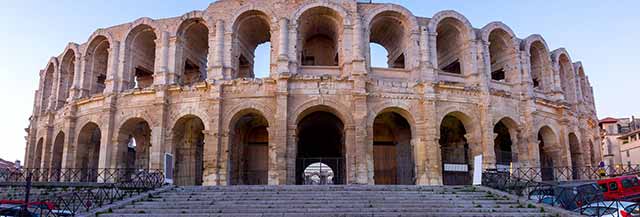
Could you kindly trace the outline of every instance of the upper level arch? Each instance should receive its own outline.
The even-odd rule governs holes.
[[[184,20],[183,19],[176,31],[177,42],[176,45],[176,63],[175,61],[176,75],[175,82],[182,85],[190,85],[205,80],[207,75],[207,71],[209,51],[209,39],[211,32],[207,21],[201,16],[194,15],[192,16],[186,16]]]
[[[88,95],[102,94],[106,86],[106,81],[110,66],[109,61],[111,53],[112,40],[110,34],[96,34],[90,38],[89,42],[84,51],[84,72],[82,78],[81,88],[88,92]]]
[[[301,65],[320,66],[339,66],[342,60],[342,48],[341,44],[343,37],[343,31],[345,26],[350,25],[347,13],[343,8],[332,3],[325,2],[321,3],[316,2],[305,5],[299,8],[293,15],[292,22],[296,27],[297,31],[297,52],[299,61]]]
[[[274,62],[275,52],[272,45],[275,41],[272,37],[278,33],[274,31],[278,28],[270,11],[251,7],[255,9],[242,8],[241,13],[235,15],[232,27],[233,36],[232,39],[232,51],[231,60],[234,71],[231,78],[256,78],[256,73],[269,75],[271,70],[271,66]],[[265,58],[269,63],[268,72],[255,71],[255,64],[256,58]],[[263,44],[269,45],[269,58],[257,56],[256,49]],[[264,69],[256,69],[259,70],[266,70]]]
[[[580,92],[580,96],[585,100],[591,100],[590,95],[591,97],[591,94],[587,85],[587,79],[586,75],[584,71],[584,67],[580,61],[574,63],[573,66],[576,73],[577,82],[576,83],[579,87]]]
[[[437,12],[429,22],[427,28],[430,34],[436,35],[436,45],[431,44],[431,48],[436,50],[430,52],[435,55],[432,59],[434,65],[439,69],[445,72],[453,74],[468,75],[473,73],[473,67],[472,45],[471,41],[476,39],[475,33],[469,21],[461,14],[452,10]]]
[[[43,113],[49,109],[50,101],[56,99],[52,98],[54,89],[54,75],[57,73],[59,65],[58,62],[58,58],[52,57],[49,61],[42,74],[40,79],[41,83],[41,87],[40,112]]]
[[[529,71],[532,84],[533,88],[539,90],[546,92],[551,92],[554,88],[554,75],[551,63],[551,59],[549,54],[549,50],[547,44],[543,38],[539,35],[535,34],[527,37],[522,41],[520,49],[529,56]]]
[[[402,69],[409,68],[409,65],[415,57],[414,53],[418,53],[417,46],[413,46],[411,41],[413,33],[419,33],[418,24],[416,19],[410,11],[398,5],[389,4],[378,7],[367,13],[364,18],[364,24],[366,29],[365,36],[365,40],[370,46],[374,43],[383,47],[387,52],[386,62],[387,68],[398,68]],[[369,65],[372,66],[373,59],[371,51],[369,49]]]
[[[509,83],[516,83],[520,79],[518,55],[518,44],[516,36],[510,28],[501,22],[493,22],[488,24],[480,30],[482,41],[489,44],[489,66],[491,74],[491,79],[497,81],[503,81]]]
[[[554,67],[557,71],[559,79],[559,89],[563,91],[565,99],[566,100],[571,103],[575,103],[577,99],[576,96],[575,73],[573,67],[571,59],[567,51],[563,48],[560,48],[553,51],[551,56]]]
[[[160,35],[158,27],[151,18],[141,18],[131,24],[125,35],[125,54],[123,71],[121,76],[122,82],[122,89],[143,88],[150,87],[154,82],[156,51],[156,42]]]
[[[73,87],[74,82],[76,75],[76,69],[78,69],[79,60],[81,55],[78,51],[78,45],[74,43],[70,43],[65,50],[65,52],[63,53],[57,81],[57,93],[56,110],[66,104],[67,100],[71,96],[70,92]]]

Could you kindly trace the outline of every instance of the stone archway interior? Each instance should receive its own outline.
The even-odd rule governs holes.
[[[573,179],[580,179],[579,174],[580,176],[579,170],[583,165],[582,154],[580,150],[579,143],[577,136],[573,133],[570,133],[569,136],[570,153],[572,168],[573,174],[572,172]]]
[[[383,47],[387,52],[387,56],[386,56],[388,68],[405,68],[405,50],[406,33],[404,25],[408,24],[406,23],[403,15],[397,12],[388,11],[379,14],[374,17],[371,22],[369,37],[371,43],[376,43]]]
[[[344,124],[340,119],[330,112],[317,111],[307,115],[299,122],[297,127],[298,133],[298,147],[296,167],[296,184],[302,184],[306,183],[304,175],[304,169],[310,165],[316,163],[322,163],[328,165],[334,173],[334,184],[344,184],[346,180],[344,160]]]
[[[230,145],[230,172],[231,184],[236,185],[264,185],[268,184],[269,144],[268,125],[267,121],[262,115],[251,113],[241,117],[236,121],[231,138]]]
[[[338,44],[341,39],[343,29],[342,26],[342,19],[336,11],[326,7],[316,7],[306,11],[299,17],[299,27],[298,31],[301,42],[301,59],[302,65],[333,66],[337,66],[339,63],[339,48]]]
[[[377,116],[374,121],[373,130],[373,147],[374,169],[374,180],[375,184],[403,184],[405,185],[414,184],[414,167],[411,142],[411,128],[407,120],[400,115],[393,112],[386,112]]]
[[[182,69],[182,72],[177,80],[181,85],[191,85],[206,79],[207,58],[209,49],[208,42],[209,44],[209,30],[202,19],[190,19],[181,24],[181,37],[180,50],[182,57],[181,61],[177,63],[178,67]]]
[[[34,168],[41,168],[42,151],[44,142],[44,138],[40,138],[37,143],[36,146],[34,153],[34,155],[31,167]]]
[[[99,168],[100,151],[101,141],[101,133],[100,129],[97,125],[93,123],[89,123],[82,128],[79,134],[78,139],[78,144],[76,152],[76,163],[75,167],[80,169],[81,174],[80,179],[88,181],[97,181],[97,171],[92,171]]]
[[[436,31],[437,31],[436,42],[437,58],[438,62],[437,64],[438,68],[445,72],[456,74],[462,74],[462,63],[464,59],[464,42],[463,33],[461,30],[465,29],[464,24],[458,20],[453,18],[444,18],[438,25]]]
[[[553,132],[549,128],[545,127],[540,130],[538,134],[539,146],[539,154],[540,160],[541,178],[543,181],[554,180],[554,167],[558,164],[557,160],[558,158],[554,155],[558,155],[554,149],[557,141]]]
[[[245,12],[240,16],[238,17],[234,45],[234,57],[236,61],[236,73],[232,78],[255,78],[256,74],[255,70],[256,48],[261,45],[267,43],[270,45],[271,35],[271,28],[269,22],[269,17],[263,12],[254,10]],[[270,63],[270,54],[269,56],[257,57],[260,58],[267,58]]]
[[[443,120],[440,127],[440,136],[439,143],[441,148],[443,167],[443,185],[466,185],[471,184],[470,170],[470,164],[469,145],[465,136],[467,133],[465,128],[461,120],[451,115],[447,115]]]
[[[144,120],[135,118],[127,121],[121,128],[118,135],[118,142],[120,151],[118,155],[120,159],[117,163],[120,168],[133,169],[149,169],[149,162],[151,143],[151,130],[148,123]]]
[[[496,136],[494,140],[494,147],[496,160],[496,164],[500,166],[505,166],[508,168],[513,161],[512,142],[510,133],[508,127],[501,121],[496,124],[493,131]]]
[[[51,163],[50,168],[54,170],[58,170],[62,168],[62,158],[65,139],[65,134],[61,131],[56,137],[54,142],[51,159]]]
[[[174,171],[174,184],[182,186],[195,185],[202,185],[203,181],[204,139],[203,129],[204,131],[204,124],[200,118],[193,116],[187,116],[189,117],[184,117],[179,120],[173,130],[174,152],[176,157]]]

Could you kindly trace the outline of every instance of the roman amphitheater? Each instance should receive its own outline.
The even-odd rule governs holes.
[[[493,169],[511,166],[520,168],[579,167],[594,165],[601,161],[600,142],[592,88],[581,63],[573,60],[564,48],[551,50],[541,35],[517,36],[502,22],[492,22],[481,28],[473,27],[463,15],[455,11],[440,11],[429,18],[416,16],[400,5],[364,2],[353,0],[222,0],[210,4],[206,9],[193,11],[177,17],[160,19],[140,18],[132,22],[96,30],[85,42],[70,43],[41,70],[28,132],[25,161],[28,168],[116,168],[161,169],[169,180],[178,185],[267,185],[303,184],[308,181],[307,171],[314,165],[329,168],[333,184],[405,184],[428,185],[470,184],[473,168]],[[378,44],[388,51],[386,67],[372,67],[370,44]],[[254,61],[259,58],[271,60],[268,72],[254,72]],[[270,56],[256,56],[256,46],[269,42]],[[482,165],[474,165],[474,158],[482,154]],[[269,74],[261,78],[255,77],[259,73]]]

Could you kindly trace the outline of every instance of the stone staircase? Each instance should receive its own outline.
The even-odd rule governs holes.
[[[527,202],[514,200],[507,196],[495,194],[481,188],[470,186],[339,186],[237,186],[177,187],[145,198],[98,215],[102,217],[129,216],[274,216],[282,217],[297,216],[303,217],[326,216],[520,216],[553,216],[557,215]]]

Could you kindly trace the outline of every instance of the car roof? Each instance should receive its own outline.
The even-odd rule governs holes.
[[[588,181],[584,182],[579,182],[563,183],[558,185],[558,187],[572,187],[586,185],[596,184],[596,182],[592,181]]]
[[[602,202],[597,202],[582,206],[581,208],[596,207],[627,207],[631,205],[635,205],[637,203],[632,202],[618,201],[600,201]]]

